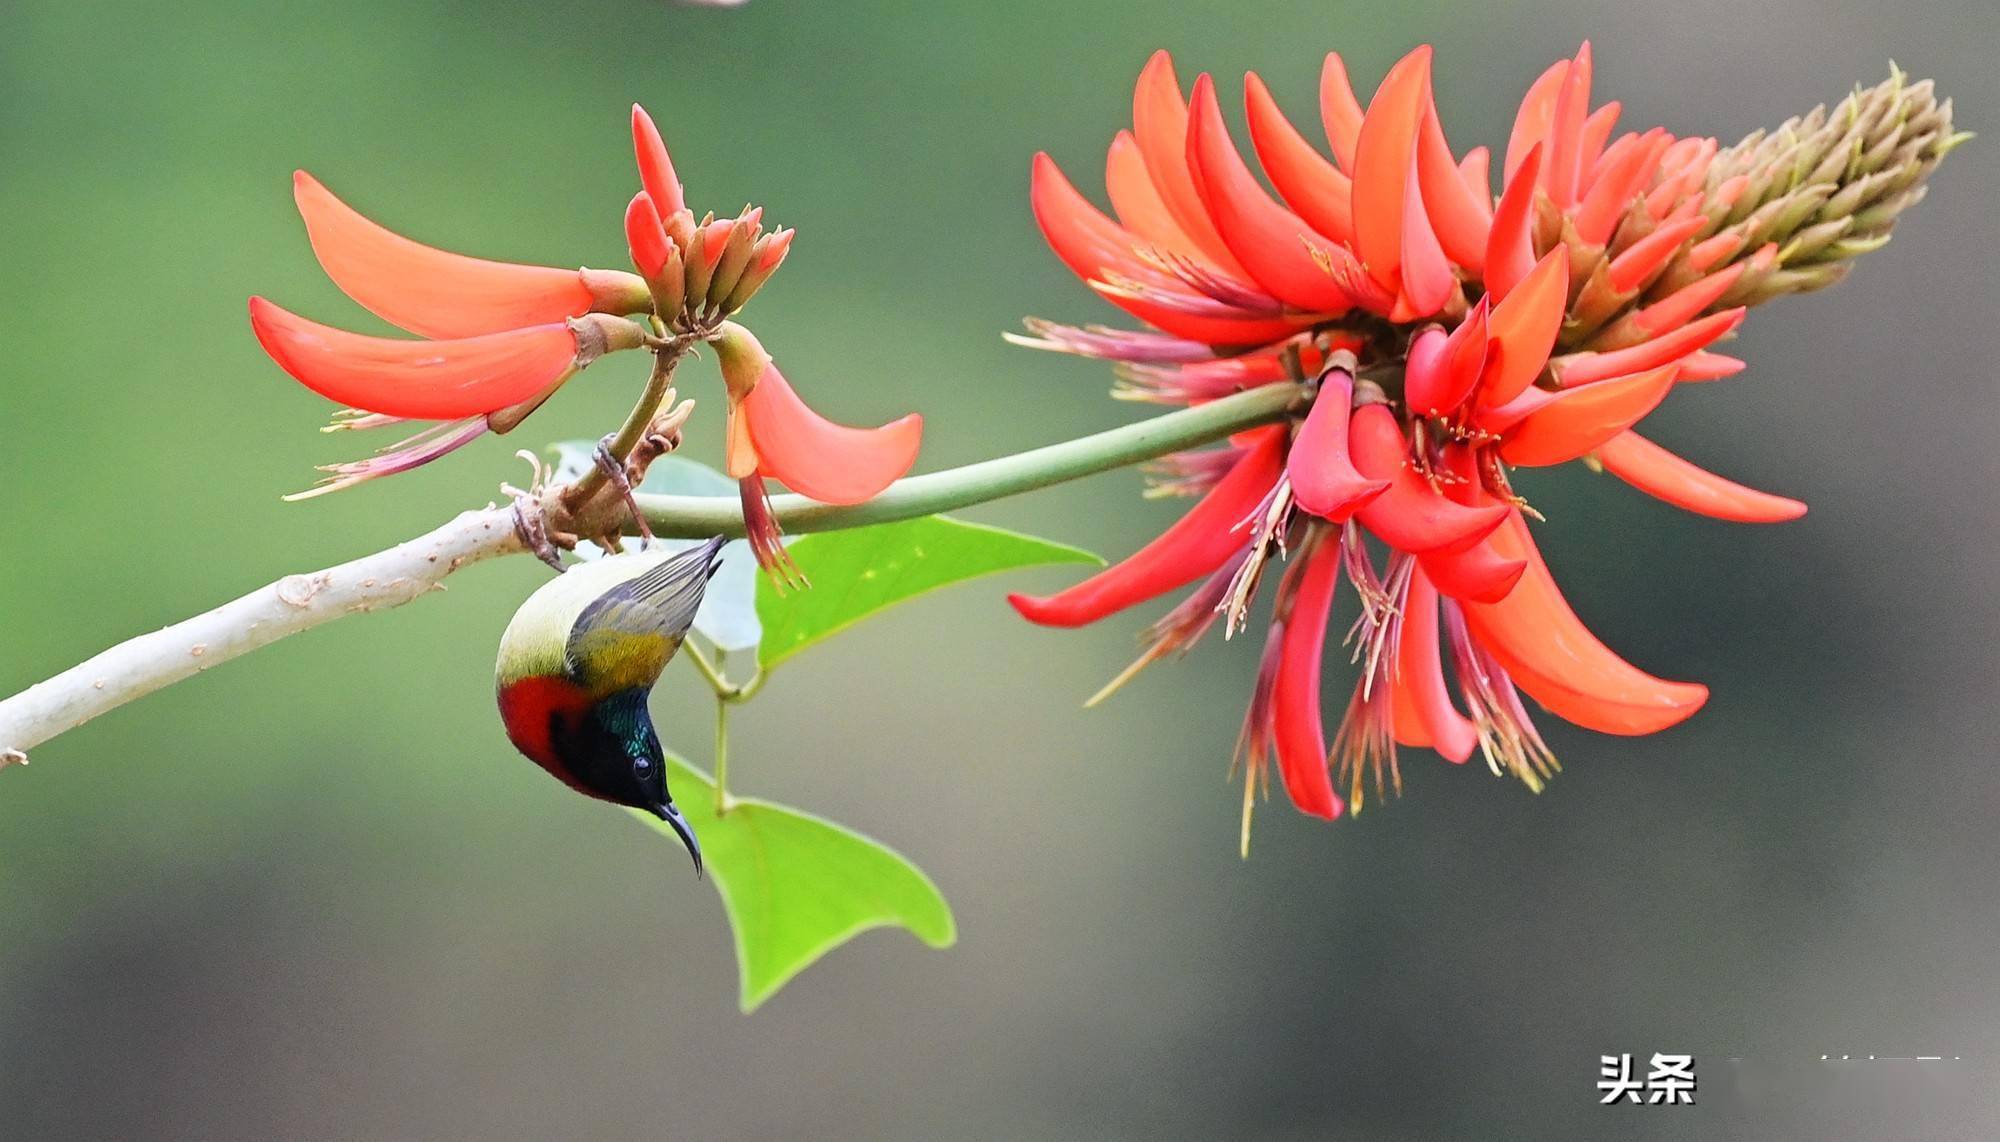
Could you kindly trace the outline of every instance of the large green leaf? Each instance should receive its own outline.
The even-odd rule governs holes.
[[[741,1009],[751,1012],[815,960],[860,933],[876,927],[904,927],[930,947],[945,948],[955,943],[957,930],[949,907],[931,880],[900,854],[861,834],[797,810],[760,800],[732,798],[727,813],[717,816],[713,780],[681,759],[670,755],[668,777],[675,801],[701,841],[708,876],[716,885],[733,929],[739,968]],[[679,839],[656,816],[634,810],[632,814],[680,848]]]
[[[758,580],[756,606],[764,630],[758,662],[765,669],[887,607],[950,584],[1001,571],[1044,564],[1103,564],[1100,558],[1084,550],[993,527],[938,515],[850,530],[805,535],[787,547],[793,559],[812,583],[812,589],[779,593],[766,575]]]

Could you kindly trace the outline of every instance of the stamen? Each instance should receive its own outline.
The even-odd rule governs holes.
[[[1170,655],[1185,654],[1217,620],[1219,610],[1238,569],[1250,553],[1247,547],[1236,554],[1176,607],[1149,627],[1141,636],[1146,645],[1141,655],[1084,703],[1086,708],[1093,707],[1108,698],[1153,662]]]
[[[1472,639],[1459,604],[1447,598],[1440,601],[1460,690],[1478,733],[1482,754],[1494,775],[1513,774],[1533,792],[1539,792],[1561,766],[1537,731],[1505,669]]]
[[[1248,524],[1250,533],[1246,559],[1238,568],[1222,606],[1226,614],[1225,638],[1233,637],[1246,623],[1249,610],[1266,565],[1272,556],[1284,554],[1286,533],[1293,511],[1293,500],[1289,478],[1282,475],[1253,514],[1237,525],[1239,529]]]

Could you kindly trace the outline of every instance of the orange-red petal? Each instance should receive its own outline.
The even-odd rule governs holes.
[[[1503,167],[1503,179],[1511,187],[1533,149],[1545,144],[1553,119],[1555,106],[1571,66],[1570,60],[1562,60],[1552,65],[1540,75],[1530,88],[1519,107],[1510,136]]]
[[[1567,211],[1576,204],[1579,183],[1587,167],[1582,169],[1584,123],[1587,116],[1592,76],[1592,58],[1590,44],[1586,40],[1566,73],[1551,113],[1549,136],[1551,150],[1543,181],[1556,205]]]
[[[629,249],[635,265],[646,278],[653,279],[660,275],[669,256],[668,241],[661,218],[647,193],[642,191],[637,193],[629,203],[625,215],[625,227]]]
[[[1793,520],[1805,514],[1808,506],[1800,501],[1754,489],[1713,474],[1629,430],[1602,444],[1596,454],[1607,470],[1636,489],[1688,511],[1713,518],[1745,523],[1774,523]]]
[[[1220,111],[1212,80],[1205,73],[1195,81],[1187,148],[1207,208],[1226,244],[1258,285],[1287,304],[1308,312],[1335,313],[1349,309],[1350,301],[1331,276],[1325,263],[1313,257],[1313,250],[1325,251],[1327,244],[1305,222],[1270,199],[1235,149]]]
[[[662,217],[668,217],[685,208],[683,189],[677,176],[660,132],[650,115],[639,105],[634,103],[631,121],[636,160],[643,188]]]
[[[1127,559],[1055,595],[1039,597],[1013,593],[1008,600],[1024,618],[1042,625],[1069,627],[1085,625],[1213,573],[1246,545],[1247,535],[1236,528],[1258,507],[1277,482],[1283,466],[1286,430],[1281,425],[1265,429],[1208,494],[1168,529]]]
[[[1609,239],[1651,172],[1659,151],[1668,144],[1663,129],[1655,128],[1643,136],[1627,136],[1604,155],[1601,168],[1574,214],[1574,221],[1578,236],[1589,245],[1602,247]]]
[[[1526,561],[1502,557],[1485,540],[1458,552],[1429,552],[1418,555],[1419,563],[1439,591],[1452,598],[1484,602],[1498,602],[1512,590],[1526,569]]]
[[[373,337],[331,328],[297,316],[259,296],[249,300],[250,317],[259,343],[278,365],[305,386],[336,402],[371,412],[412,419],[451,420],[493,412],[542,394],[573,368],[578,349],[575,335],[565,323],[545,324],[464,339],[444,340],[399,340]]]
[[[1360,130],[1365,114],[1354,93],[1342,59],[1338,53],[1330,52],[1324,61],[1319,90],[1319,99],[1322,122],[1333,154],[1340,167],[1351,175],[1355,168],[1355,152]]]
[[[1245,75],[1246,117],[1253,144],[1262,166],[1281,198],[1316,232],[1338,242],[1350,242],[1354,233],[1351,209],[1352,187],[1350,178],[1321,156],[1289,122],[1261,79],[1253,72]]]
[[[1189,116],[1169,54],[1162,49],[1151,57],[1136,83],[1134,98],[1134,135],[1151,178],[1180,229],[1212,262],[1242,277],[1247,271],[1235,258],[1206,211],[1189,164]]]
[[[1568,462],[1589,453],[1651,413],[1673,387],[1678,365],[1671,363],[1634,375],[1612,379],[1555,394],[1547,405],[1529,414],[1507,431],[1498,449],[1501,460],[1516,466],[1545,466]]]
[[[1031,205],[1038,224],[1053,251],[1073,272],[1087,281],[1101,281],[1111,274],[1158,282],[1159,272],[1136,256],[1134,236],[1104,216],[1079,193],[1046,153],[1035,156],[1031,186]],[[1298,323],[1276,319],[1203,317],[1184,314],[1163,306],[1113,294],[1106,298],[1146,322],[1175,336],[1213,345],[1260,344],[1281,339],[1298,330]]]
[[[1636,735],[1659,731],[1690,717],[1707,700],[1706,686],[1657,678],[1630,664],[1611,651],[1585,627],[1559,591],[1518,512],[1493,534],[1493,545],[1502,556],[1526,560],[1529,568],[1513,591],[1499,603],[1464,603],[1464,613],[1472,633],[1523,689],[1554,714],[1583,727],[1613,734]]]
[[[1137,144],[1129,132],[1119,131],[1107,152],[1106,189],[1119,222],[1132,233],[1164,251],[1207,262],[1206,257],[1175,221],[1148,172]]]
[[[1576,387],[1648,369],[1680,359],[1702,349],[1736,328],[1742,321],[1746,311],[1742,306],[1709,315],[1648,342],[1613,351],[1580,353],[1565,357],[1554,366],[1555,378],[1562,387]]]
[[[1371,276],[1388,291],[1397,292],[1401,283],[1403,216],[1419,126],[1428,102],[1431,50],[1426,44],[1411,51],[1390,70],[1371,101],[1360,130],[1355,149],[1353,215],[1355,236],[1354,249]]]
[[[1433,315],[1443,308],[1455,288],[1457,279],[1430,221],[1422,196],[1415,155],[1404,187],[1405,203],[1402,215],[1401,270],[1402,286],[1396,311],[1390,317],[1396,321],[1412,321]]]
[[[1453,706],[1444,677],[1440,650],[1438,593],[1421,567],[1413,570],[1404,607],[1402,625],[1398,640],[1398,657],[1395,683],[1399,696],[1405,695],[1422,728],[1423,735],[1438,753],[1454,763],[1464,763],[1478,745],[1477,727]]]
[[[1357,470],[1365,477],[1388,482],[1388,488],[1359,507],[1354,517],[1391,548],[1411,553],[1463,549],[1490,534],[1506,517],[1507,509],[1497,504],[1473,508],[1450,501],[1413,469],[1408,460],[1408,445],[1393,413],[1383,404],[1369,404],[1353,411],[1350,420],[1350,454]]]
[[[1533,229],[1534,223],[1534,205],[1543,151],[1537,146],[1530,149],[1515,176],[1510,177],[1495,210],[1489,232],[1483,279],[1487,291],[1496,301],[1506,298],[1535,266]]]
[[[1492,310],[1488,325],[1489,347],[1479,398],[1482,405],[1496,406],[1510,401],[1533,383],[1547,363],[1566,311],[1568,284],[1568,252],[1559,244]]]
[[[1330,612],[1339,579],[1340,561],[1336,546],[1329,541],[1309,553],[1283,630],[1272,698],[1274,742],[1281,779],[1292,802],[1302,813],[1327,818],[1337,817],[1343,807],[1332,786],[1320,704],[1322,658]]]
[[[856,428],[829,421],[805,405],[775,366],[767,366],[755,387],[742,402],[742,410],[758,459],[758,471],[778,480],[796,492],[823,503],[842,505],[861,503],[875,496],[914,466],[921,443],[922,417],[913,413],[876,428]]]
[[[594,299],[578,271],[479,259],[432,248],[393,233],[357,213],[304,170],[294,174],[294,196],[316,256],[331,279],[351,298],[390,323],[428,338],[462,338],[561,320],[590,311]]]
[[[1385,481],[1365,478],[1352,466],[1348,442],[1352,381],[1344,371],[1335,370],[1323,379],[1317,396],[1288,452],[1287,471],[1295,500],[1307,512],[1338,523],[1347,520],[1360,505],[1380,494],[1387,486]]]
[[[1417,148],[1417,174],[1428,216],[1443,251],[1455,263],[1477,276],[1483,269],[1492,217],[1492,200],[1488,192],[1474,190],[1453,159],[1434,106],[1428,100]]]
[[[1738,262],[1687,285],[1632,315],[1633,327],[1646,338],[1654,338],[1684,325],[1721,298],[1749,266],[1748,262]]]
[[[1660,271],[1688,238],[1707,222],[1705,218],[1695,216],[1665,223],[1644,238],[1634,243],[1610,262],[1607,271],[1607,282],[1617,294],[1633,293]]]

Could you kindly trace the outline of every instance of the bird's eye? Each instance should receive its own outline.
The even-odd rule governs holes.
[[[636,779],[645,780],[653,770],[653,764],[648,758],[640,757],[633,760],[633,773]]]

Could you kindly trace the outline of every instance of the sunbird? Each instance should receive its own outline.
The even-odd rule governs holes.
[[[687,636],[709,580],[719,566],[722,537],[670,556],[644,550],[577,565],[536,590],[518,610],[502,636],[496,670],[497,701],[508,737],[520,751],[566,785],[587,796],[655,813],[675,830],[690,853],[699,877],[703,866],[699,841],[673,801],[665,779],[665,757],[647,704],[650,691]]]

